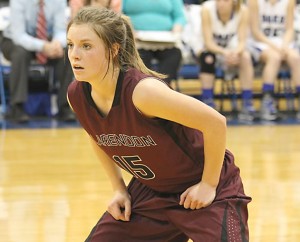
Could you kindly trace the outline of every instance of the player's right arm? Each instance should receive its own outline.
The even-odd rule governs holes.
[[[201,13],[201,19],[202,26],[203,36],[205,47],[208,50],[214,53],[224,55],[226,54],[226,50],[220,46],[214,41],[212,27],[212,23],[210,13],[211,15],[210,10],[203,6]]]
[[[97,144],[92,138],[90,138],[93,149],[100,161],[103,166],[110,181],[115,195],[114,196],[108,207],[108,212],[117,220],[129,221],[131,212],[131,205],[130,196],[127,191],[126,185],[122,176],[121,170],[114,162]]]
[[[246,47],[247,37],[249,29],[249,14],[248,9],[245,5],[241,5],[240,11],[241,13],[241,18],[239,24],[237,33],[238,37],[238,45],[236,50],[234,51],[239,54],[243,52],[244,51]]]
[[[285,33],[283,36],[283,41],[282,45],[283,49],[289,49],[290,42],[291,43],[294,39],[294,17],[295,1],[293,0],[289,0],[289,1],[286,14],[286,20]]]

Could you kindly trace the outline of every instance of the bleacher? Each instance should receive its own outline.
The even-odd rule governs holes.
[[[191,50],[196,51],[200,49],[202,45],[200,32],[201,28],[200,16],[201,6],[197,5],[189,5],[184,7],[187,15],[188,23],[183,34],[183,41],[185,44],[182,50],[184,59],[178,74],[178,79],[172,83],[173,87],[182,93],[193,96],[196,98],[201,98],[201,82],[198,77],[200,70],[198,63],[194,59]],[[239,107],[241,90],[238,79],[236,78],[230,82],[224,80],[223,70],[219,68],[216,73],[215,92],[215,97],[217,101],[217,108],[220,111],[229,112]],[[286,92],[293,92],[289,78],[289,72],[286,70],[282,70],[278,76],[278,81],[276,84],[276,96],[279,100],[278,105],[280,111],[292,111],[293,108],[298,108],[297,103],[292,100],[292,96]],[[255,102],[255,107],[259,108],[261,96],[262,84],[259,72],[254,81],[254,85],[253,89]],[[9,63],[0,55],[0,82],[7,79],[9,71]],[[9,10],[3,10],[5,3],[0,10],[0,31],[4,29],[8,23],[9,19]],[[300,47],[300,24],[295,24],[296,41]],[[295,21],[300,23],[300,4],[295,11],[296,13]],[[4,90],[2,90],[1,97],[2,99],[0,113],[5,111],[5,103],[3,98]],[[232,107],[233,102],[237,103],[237,107]],[[69,9],[67,9],[65,14],[69,14]],[[192,32],[195,36],[190,36]],[[234,93],[232,93],[232,88],[234,88]],[[0,84],[0,92],[1,90],[1,82]],[[193,16],[192,18],[188,16]]]
[[[198,52],[203,47],[201,35],[201,18],[200,20],[201,5],[187,5],[185,8],[188,22],[183,33],[183,41],[186,45],[182,48],[184,59],[183,64],[179,72],[179,78],[173,88],[177,88],[180,92],[197,97],[197,98],[201,96],[201,82],[198,77],[200,72],[200,68],[189,51]],[[294,89],[290,79],[290,72],[284,65],[278,74],[278,80],[275,84],[275,96],[278,100],[278,109],[283,112],[292,113],[294,109],[298,109],[298,104],[294,99]],[[233,81],[235,91],[234,95],[230,95],[226,89],[229,84],[224,81],[224,77],[222,69],[218,68],[216,72],[216,80],[214,90],[216,100],[222,103],[218,105],[220,110],[223,111],[223,106],[222,102],[225,100],[229,105],[225,105],[225,110],[230,112],[233,108],[229,106],[232,104],[232,99],[240,99],[241,93],[238,77]],[[255,105],[257,109],[260,107],[260,102],[262,95],[261,66],[255,66],[255,77],[253,85],[253,89]],[[300,5],[297,5],[295,12],[295,31],[296,43],[299,47],[300,52]],[[191,32],[193,36],[191,37]]]

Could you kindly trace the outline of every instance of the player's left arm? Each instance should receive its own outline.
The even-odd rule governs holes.
[[[241,53],[245,50],[246,44],[250,29],[249,28],[249,18],[248,9],[246,5],[242,4],[241,6],[240,13],[240,20],[238,28],[238,34],[237,32],[238,38],[238,46],[236,51],[239,55]]]
[[[176,122],[188,127],[200,130],[203,134],[205,146],[204,147],[204,151],[205,161],[202,179],[199,176],[199,181],[201,180],[214,188],[217,187],[224,158],[226,138],[226,118],[215,110],[195,98],[182,94],[169,88],[162,82],[153,78],[147,78],[139,83],[135,88],[132,99],[138,110],[148,117],[157,117]]]
[[[283,48],[288,48],[289,44],[293,41],[294,37],[294,18],[295,0],[289,0],[288,7],[287,7],[285,33],[283,37]]]

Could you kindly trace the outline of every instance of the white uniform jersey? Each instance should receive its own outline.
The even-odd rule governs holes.
[[[224,47],[224,48],[232,46],[230,46],[233,40],[233,39],[237,40],[238,29],[240,21],[241,16],[240,12],[233,12],[233,13],[230,20],[225,24],[220,20],[217,11],[216,2],[215,0],[211,0],[203,3],[203,8],[205,8],[209,10],[211,19],[212,32],[213,34],[214,40],[218,45]]]
[[[289,0],[277,0],[273,5],[267,0],[257,0],[258,6],[259,22],[259,26],[262,32],[267,36],[269,40],[273,42],[276,46],[280,47],[282,46],[283,36],[285,32],[286,24],[286,19],[287,11]],[[255,60],[258,61],[262,52],[270,47],[266,43],[260,42],[253,38],[249,40],[249,44],[248,46]],[[294,48],[296,47],[294,42],[291,42],[289,45],[290,48]]]
[[[267,36],[271,38],[274,37],[280,37],[284,34],[286,22],[286,17],[289,0],[277,0],[273,5],[267,0],[258,0],[259,17],[260,23],[260,27],[263,33]]]

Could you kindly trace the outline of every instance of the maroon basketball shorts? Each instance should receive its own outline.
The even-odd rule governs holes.
[[[249,235],[247,222],[248,218],[247,204],[252,200],[246,196],[241,196],[220,200],[216,200],[208,207],[197,210],[186,209],[179,205],[180,194],[169,194],[157,192],[147,187],[134,178],[127,187],[132,198],[132,213],[129,222],[116,221],[107,211],[102,217],[93,229],[85,242],[181,242],[188,241],[189,238],[195,242],[216,242],[214,241],[244,242],[249,241]]]

